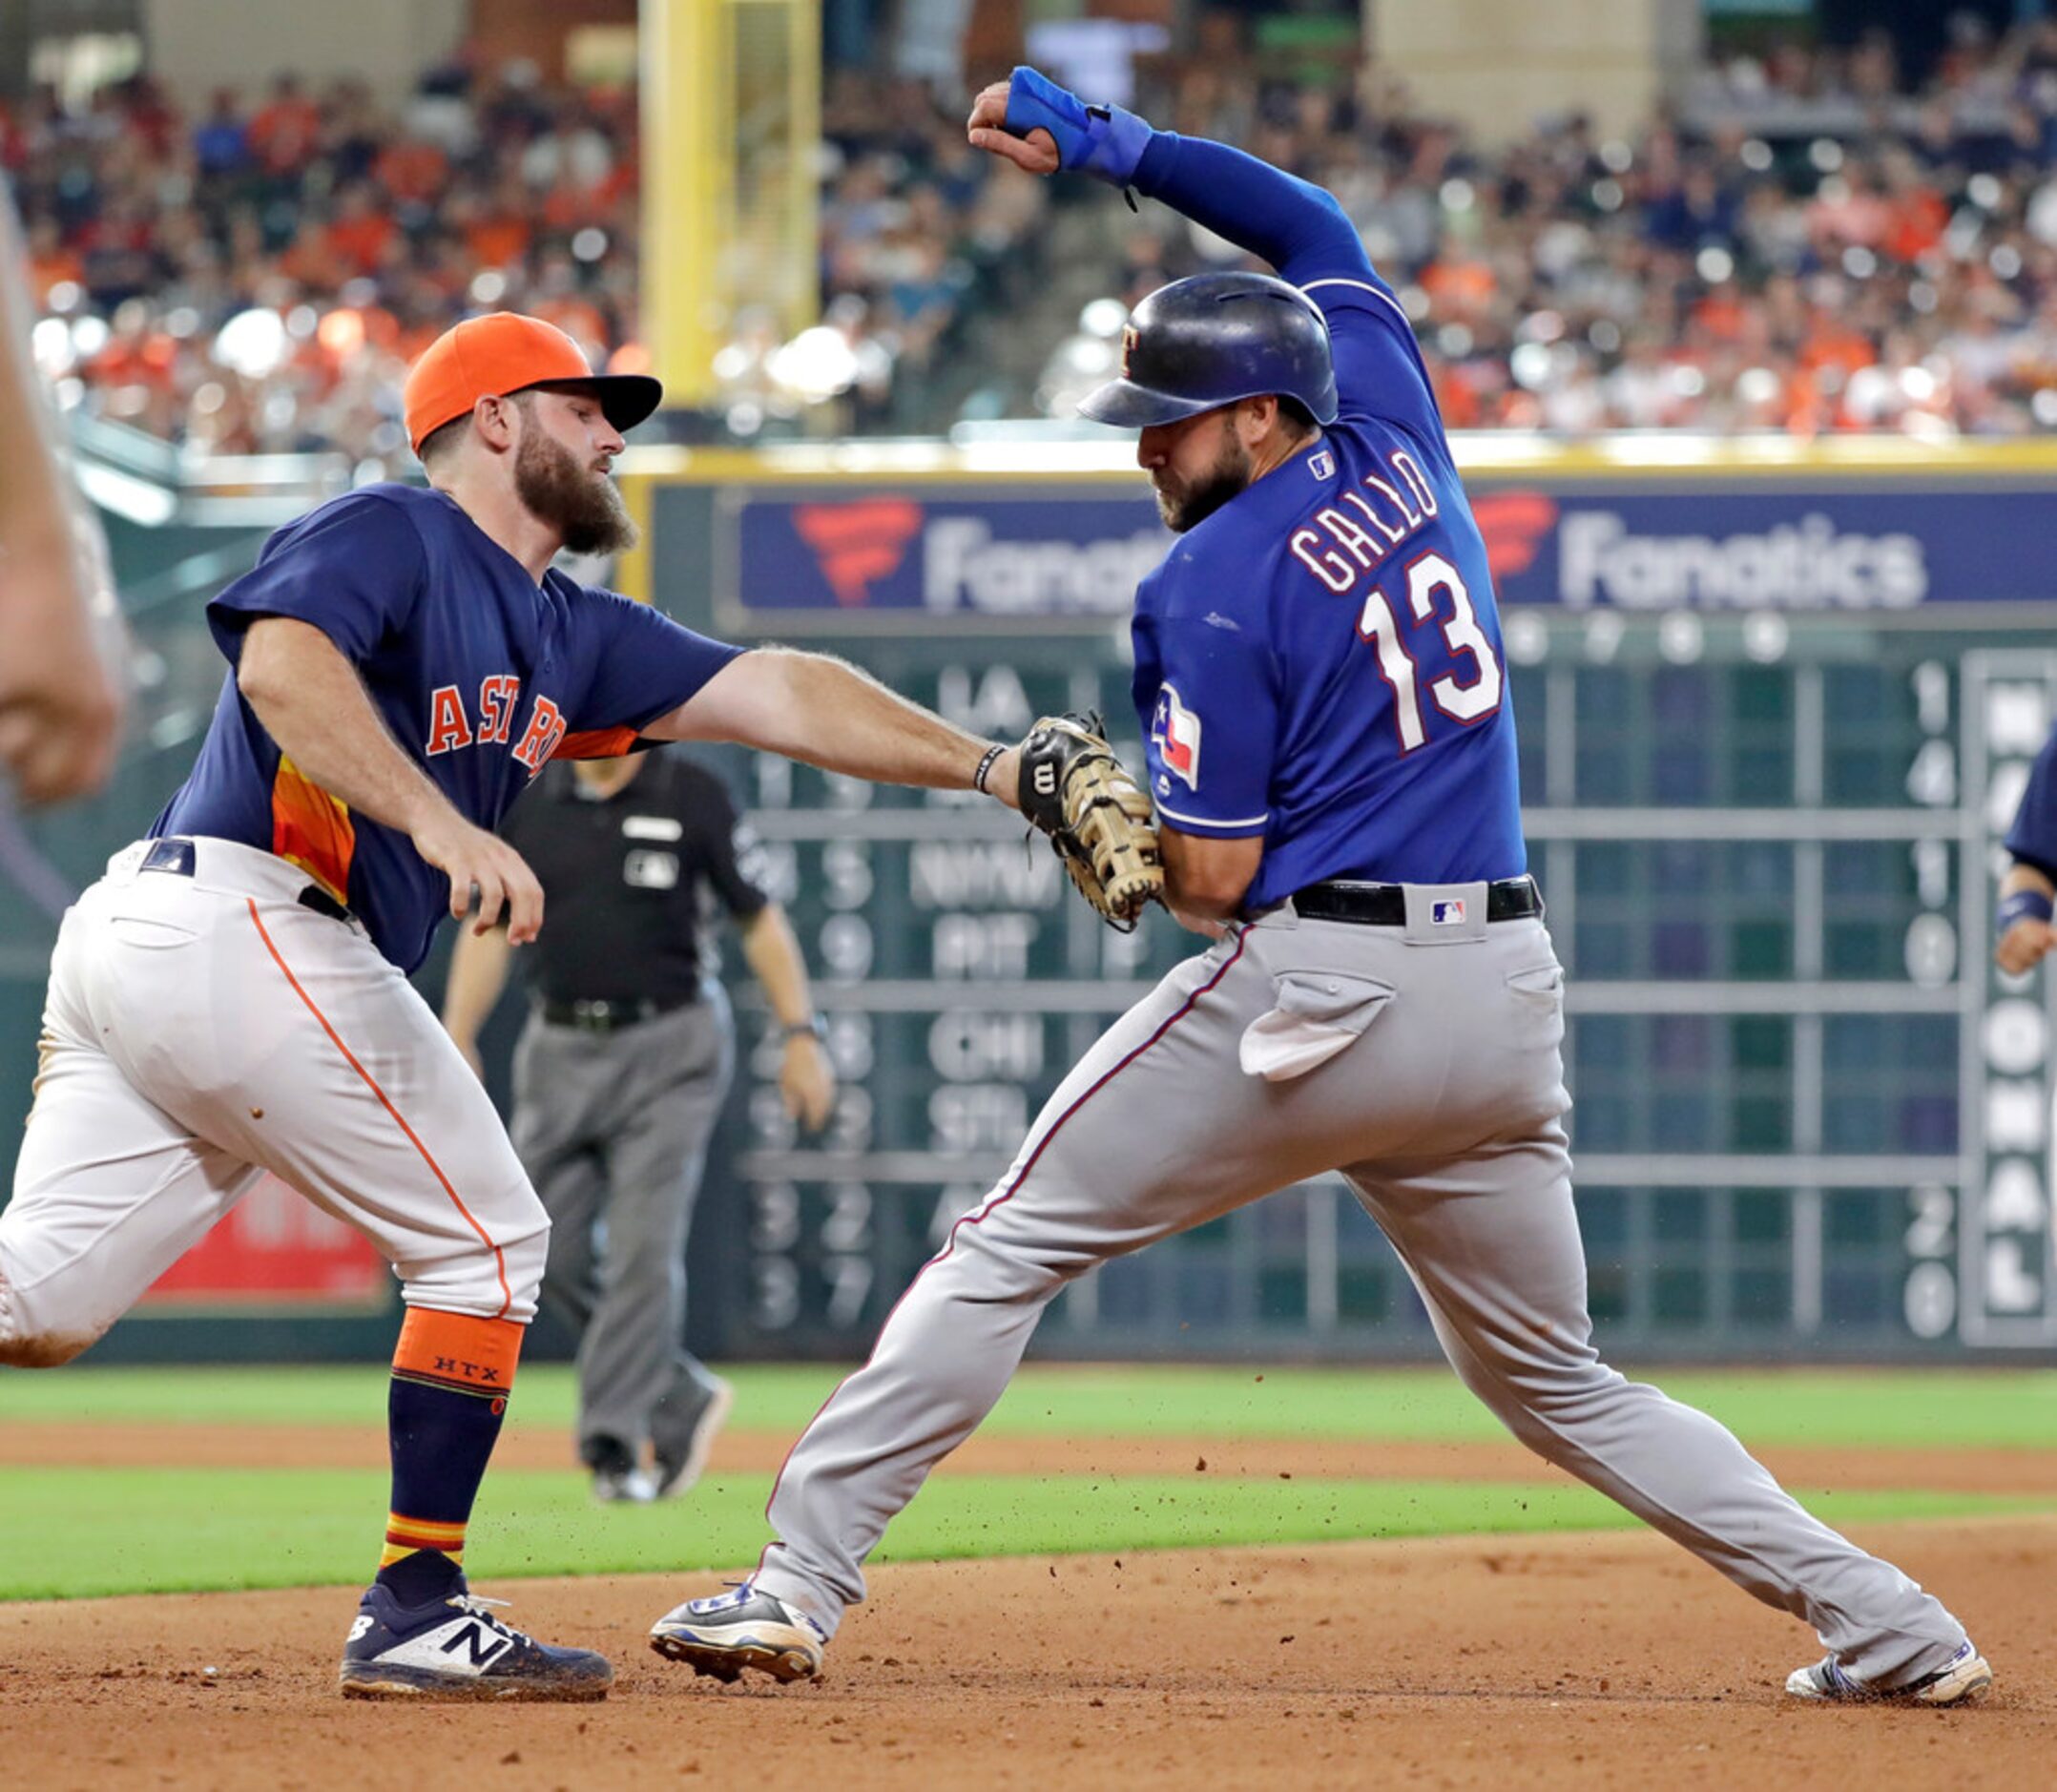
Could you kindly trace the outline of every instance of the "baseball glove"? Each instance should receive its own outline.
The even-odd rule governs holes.
[[[1038,719],[1021,743],[1019,795],[1023,816],[1049,837],[1076,887],[1100,915],[1119,931],[1132,931],[1149,901],[1161,897],[1165,876],[1151,801],[1109,746],[1100,718],[1067,715]]]

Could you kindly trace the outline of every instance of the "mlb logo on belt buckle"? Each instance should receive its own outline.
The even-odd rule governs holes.
[[[1435,900],[1431,906],[1430,925],[1440,927],[1464,925],[1465,918],[1465,902],[1462,899]]]

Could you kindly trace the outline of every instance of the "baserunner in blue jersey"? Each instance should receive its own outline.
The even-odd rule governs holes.
[[[1278,270],[1196,276],[1145,299],[1124,338],[1123,374],[1085,401],[1087,415],[1140,430],[1138,456],[1177,541],[1135,596],[1135,686],[1174,912],[1216,940],[1111,1028],[1056,1091],[1006,1176],[921,1273],[887,1321],[869,1362],[832,1396],[789,1455],[768,1510],[778,1536],[744,1587],[677,1608],[654,1627],[658,1651],[729,1679],[748,1666],[791,1679],[815,1672],[887,1522],[998,1400],[1048,1301],[1083,1271],[1308,1177],[1341,1171],[1407,1266],[1457,1372],[1525,1444],[1634,1511],[1758,1597],[1810,1622],[1831,1653],[1785,1683],[1805,1699],[1897,1698],[1942,1706],[1982,1697],[1993,1677],[1957,1619],[1903,1574],[1812,1519],[1715,1422],[1607,1368],[1593,1350],[1563,1115],[1563,978],[1527,867],[1519,818],[1514,723],[1488,568],[1410,328],[1331,197],[1228,147],[1160,132],[1023,71],[979,96],[970,141],[1036,174],[1075,168],[1170,205]]]

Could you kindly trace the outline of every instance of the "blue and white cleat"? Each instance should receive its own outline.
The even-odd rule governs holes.
[[[1968,1639],[1943,1668],[1902,1686],[1876,1688],[1846,1674],[1831,1657],[1812,1666],[1794,1671],[1786,1682],[1786,1693],[1798,1698],[1825,1702],[1892,1702],[1942,1707],[1977,1702],[1990,1694],[1995,1677],[1987,1663]]]
[[[692,1666],[696,1673],[733,1683],[745,1669],[756,1669],[784,1683],[813,1677],[821,1665],[828,1636],[810,1617],[746,1581],[725,1594],[682,1604],[657,1621],[651,1631],[651,1647],[658,1654]]]
[[[605,1698],[613,1677],[610,1662],[594,1652],[544,1645],[495,1616],[491,1609],[507,1602],[474,1596],[460,1583],[454,1593],[418,1607],[403,1607],[388,1587],[376,1583],[366,1591],[346,1642],[340,1673],[340,1692],[350,1698],[401,1698],[585,1702]]]

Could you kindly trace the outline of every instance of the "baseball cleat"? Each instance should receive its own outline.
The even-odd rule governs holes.
[[[588,1651],[544,1645],[497,1617],[490,1609],[508,1602],[472,1596],[461,1583],[454,1594],[415,1608],[401,1605],[387,1587],[375,1583],[364,1594],[345,1646],[339,1678],[343,1696],[354,1698],[484,1698],[544,1701],[592,1701],[606,1698],[613,1671],[603,1656]]]
[[[1968,1639],[1943,1668],[1902,1686],[1877,1689],[1846,1674],[1831,1657],[1811,1666],[1795,1671],[1787,1679],[1785,1691],[1796,1698],[1823,1702],[1896,1702],[1941,1707],[1980,1701],[1991,1692],[1994,1677],[1988,1664]]]
[[[637,1466],[606,1466],[592,1471],[592,1495],[596,1503],[651,1503],[656,1496],[656,1490],[651,1474]]]
[[[654,1449],[654,1498],[664,1499],[678,1496],[691,1489],[703,1474],[714,1442],[727,1421],[734,1400],[733,1388],[726,1381],[714,1378],[712,1386],[675,1444],[660,1440]]]
[[[637,1464],[634,1454],[623,1444],[613,1438],[602,1437],[590,1440],[582,1447],[582,1454],[592,1471],[592,1494],[596,1503],[649,1503],[656,1496],[654,1477]]]
[[[651,1646],[657,1654],[692,1665],[696,1673],[733,1683],[746,1668],[761,1671],[785,1683],[811,1677],[820,1670],[828,1637],[807,1615],[746,1582],[725,1594],[682,1604],[657,1621],[651,1631]]]

